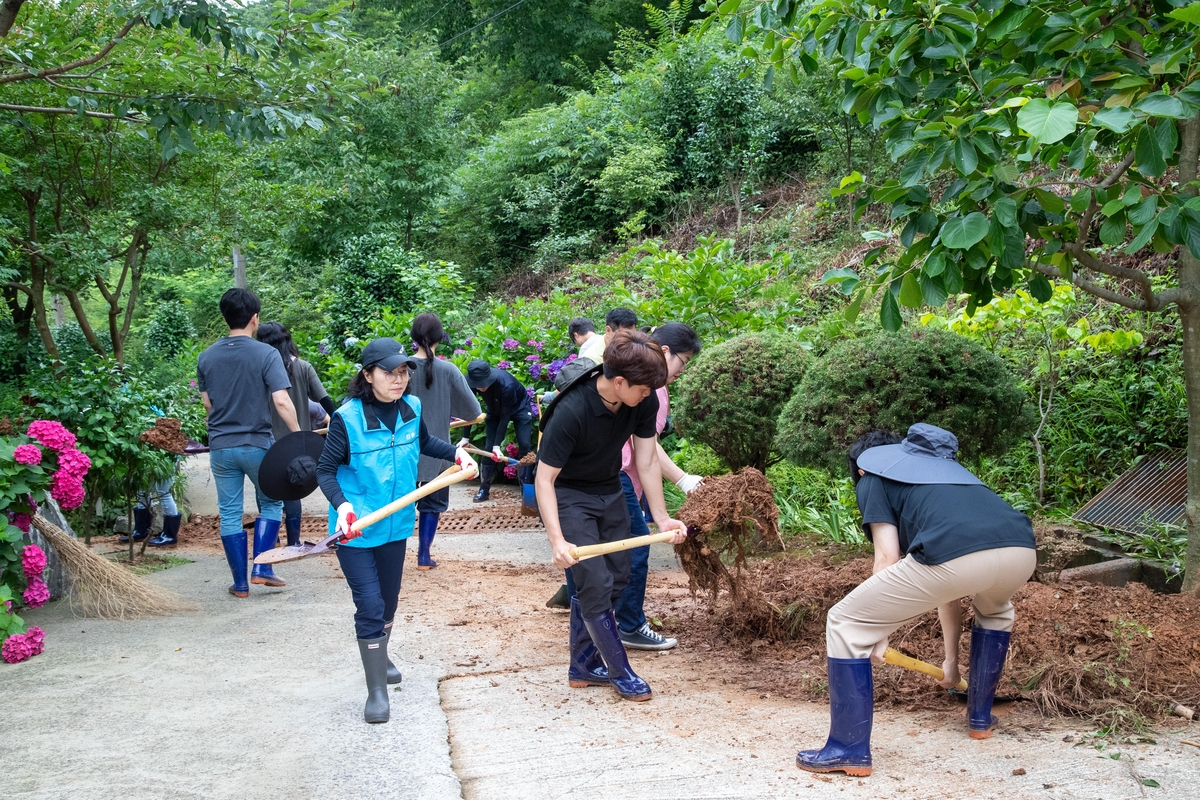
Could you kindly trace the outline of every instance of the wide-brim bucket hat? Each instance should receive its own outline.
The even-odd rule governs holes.
[[[957,437],[950,432],[927,423],[916,423],[909,428],[907,437],[899,444],[877,446],[864,451],[856,460],[859,468],[868,473],[902,483],[919,484],[983,485],[982,481],[956,461],[959,447]]]
[[[259,468],[259,487],[268,498],[279,501],[300,500],[317,489],[316,466],[322,452],[325,440],[322,435],[309,431],[301,431],[288,434],[273,444],[264,456]]]
[[[499,379],[501,370],[491,367],[488,362],[482,359],[475,359],[468,364],[467,377],[469,386],[474,389],[484,389],[489,387]]]

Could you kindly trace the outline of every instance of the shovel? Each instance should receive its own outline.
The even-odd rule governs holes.
[[[523,516],[540,517],[535,488],[532,483],[522,483],[522,505],[521,512]],[[464,441],[458,445],[464,448],[467,452],[491,459],[493,459],[493,453],[468,445]],[[507,466],[519,467],[519,460],[510,457],[506,457]]]
[[[455,464],[433,480],[383,507],[355,521],[351,526],[352,531],[360,531],[424,497],[460,481],[472,478],[476,475],[476,468],[465,470]],[[307,542],[297,545],[273,549],[262,553],[254,559],[254,564],[272,564],[295,560],[328,551],[332,547],[346,540],[344,534],[334,533],[316,544]]]

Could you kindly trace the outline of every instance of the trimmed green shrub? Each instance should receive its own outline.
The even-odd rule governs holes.
[[[189,345],[192,340],[196,338],[197,333],[186,308],[183,303],[177,300],[169,300],[159,304],[155,307],[150,321],[145,330],[145,346],[148,351],[165,358],[173,358]]]
[[[840,342],[810,366],[779,419],[776,448],[799,466],[822,467],[845,475],[845,449],[861,435],[873,429],[890,429],[902,435],[912,423],[925,422],[950,430],[958,437],[963,460],[983,455],[1000,455],[1029,431],[1033,412],[1027,405],[1027,396],[1001,359],[980,345],[949,332],[917,328],[895,333],[880,332],[864,338]]]
[[[684,375],[674,410],[675,423],[682,435],[708,445],[733,472],[750,465],[764,471],[774,460],[772,447],[778,415],[803,375],[808,356],[798,341],[781,333],[765,331],[736,337],[702,351]]]

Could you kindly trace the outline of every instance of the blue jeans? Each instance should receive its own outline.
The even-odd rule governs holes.
[[[649,547],[641,547],[630,550],[631,565],[627,584],[621,593],[614,607],[615,614],[619,627],[627,633],[634,632],[647,622],[644,612],[644,601],[648,571]],[[649,534],[649,529],[641,513],[641,507],[631,480],[626,473],[620,472],[620,478],[630,517],[630,538]],[[576,597],[577,593],[572,571],[566,569],[566,580],[569,596]]]
[[[171,493],[175,478],[173,476],[165,480],[157,482],[152,490],[138,493],[137,500],[137,507],[152,510],[152,504],[156,499],[160,503],[164,516],[179,516],[179,511]]]
[[[212,450],[210,454],[210,466],[217,494],[220,519],[220,532],[222,537],[237,534],[243,530],[242,522],[244,495],[244,477],[248,476],[255,488],[258,511],[258,516],[264,519],[282,521],[283,503],[266,497],[259,487],[258,474],[260,464],[267,450],[249,445]]]
[[[384,624],[393,620],[398,604],[407,540],[399,540],[371,548],[342,546],[336,549],[336,554],[356,606],[355,621],[356,636],[360,639],[375,639],[384,635]]]

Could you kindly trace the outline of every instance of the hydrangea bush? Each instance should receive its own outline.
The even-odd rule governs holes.
[[[77,508],[85,497],[83,481],[92,464],[89,457],[77,449],[76,436],[60,423],[49,420],[37,420],[30,424],[24,435],[0,437],[0,521],[3,527],[0,539],[0,655],[7,663],[15,663],[41,653],[44,647],[44,632],[35,626],[26,631],[24,621],[15,612],[20,607],[38,608],[50,598],[49,590],[42,577],[47,563],[46,555],[38,546],[24,542],[38,505],[49,494],[65,509]]]

